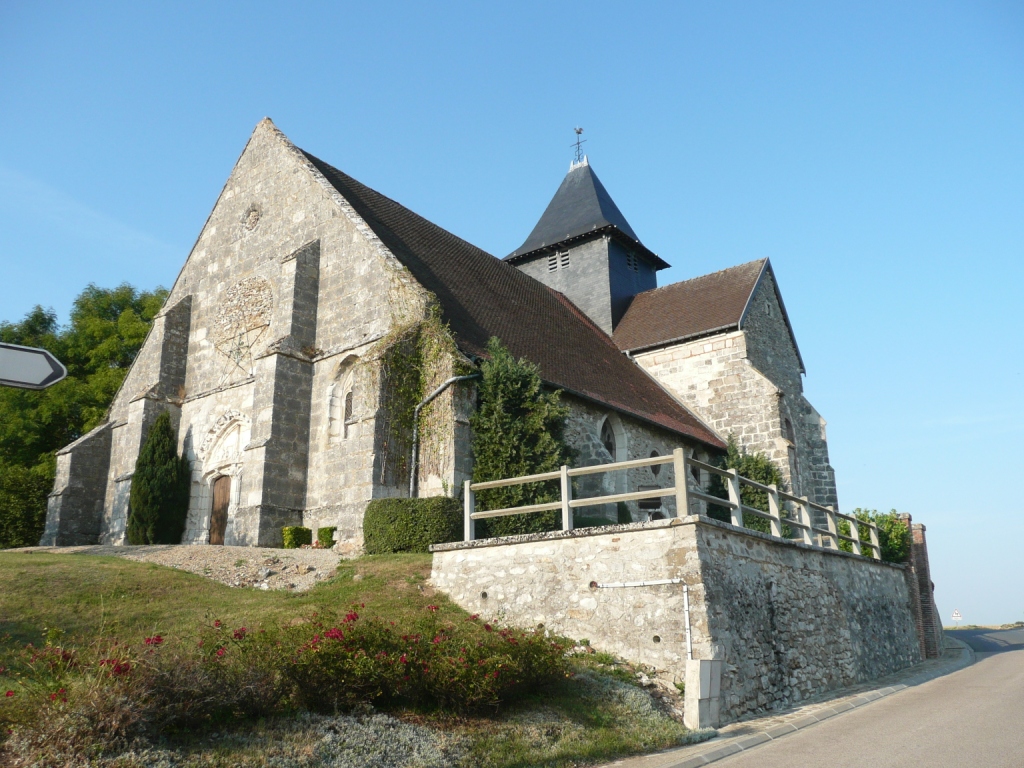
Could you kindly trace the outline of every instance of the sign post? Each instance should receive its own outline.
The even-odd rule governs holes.
[[[4,386],[36,390],[42,390],[64,379],[67,375],[66,367],[47,350],[5,343],[0,343],[0,386]]]
[[[962,616],[958,609],[954,609],[952,616],[952,618],[956,624],[957,629],[959,627],[959,623],[962,619]]]

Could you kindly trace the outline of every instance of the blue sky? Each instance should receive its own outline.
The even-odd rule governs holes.
[[[65,321],[72,299],[88,283],[170,286],[255,123],[269,115],[294,142],[493,254],[504,255],[523,241],[569,166],[573,126],[582,125],[591,163],[644,243],[674,266],[660,275],[662,285],[768,255],[773,261],[808,369],[806,393],[827,420],[841,506],[907,510],[927,526],[937,599],[946,622],[955,606],[969,622],[1024,620],[1024,522],[1022,282],[1024,275],[1024,5],[1009,2],[849,3],[310,3],[24,3],[0,2],[0,320],[18,320],[35,304],[53,307]]]

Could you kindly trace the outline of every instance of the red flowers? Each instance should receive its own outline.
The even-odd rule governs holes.
[[[425,607],[428,609],[426,610],[433,612],[437,612],[440,608],[436,605],[429,605]]]
[[[5,694],[6,697],[13,697],[16,693],[12,690],[7,690]]]
[[[99,663],[99,667],[110,667],[110,677],[127,675],[131,671],[131,666],[130,662],[117,659],[102,659]]]
[[[216,620],[212,623],[215,628],[219,628],[222,626],[222,622],[220,620]]]
[[[344,635],[342,631],[336,627],[325,631],[324,636],[325,638],[337,640],[339,641],[344,639]]]
[[[154,636],[145,638],[144,641],[145,645],[156,646],[160,646],[163,642],[163,638],[159,634]]]
[[[356,621],[359,617],[357,612],[353,611],[349,611],[343,619],[343,623],[350,623]]]
[[[248,631],[246,627],[240,627],[234,631],[233,636],[235,640],[242,640],[245,638],[247,631]]]
[[[216,652],[216,657],[221,657],[225,654],[226,650],[225,647],[221,646]]]
[[[486,623],[484,625],[484,629],[488,632],[489,632],[493,631],[493,627],[490,624]]]

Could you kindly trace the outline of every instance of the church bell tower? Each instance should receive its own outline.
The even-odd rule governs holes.
[[[635,295],[657,287],[656,272],[670,266],[643,245],[602,184],[585,156],[578,162],[574,162],[540,219],[524,243],[504,260],[564,295],[610,336]]]

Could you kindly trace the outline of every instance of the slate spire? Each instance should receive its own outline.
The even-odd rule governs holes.
[[[505,258],[512,263],[539,250],[551,247],[593,233],[608,233],[623,239],[654,262],[659,269],[669,266],[644,246],[591,167],[585,155],[580,163],[571,163],[570,169],[533,230],[522,245]]]

